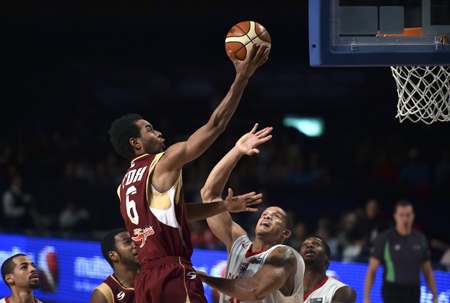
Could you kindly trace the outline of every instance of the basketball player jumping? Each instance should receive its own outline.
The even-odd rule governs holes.
[[[236,78],[228,93],[213,113],[208,122],[194,133],[187,141],[172,145],[164,152],[165,147],[161,132],[155,130],[151,124],[137,115],[127,115],[115,121],[110,130],[111,140],[117,152],[131,160],[131,165],[118,190],[121,203],[121,213],[130,234],[135,242],[141,269],[136,278],[135,285],[136,302],[169,302],[174,303],[183,302],[207,302],[201,281],[197,276],[190,260],[193,250],[191,242],[188,221],[199,220],[226,210],[241,211],[245,210],[247,204],[259,203],[262,195],[249,194],[235,198],[230,196],[225,200],[210,205],[201,203],[195,204],[191,203],[185,204],[182,188],[183,184],[181,174],[183,165],[199,157],[217,138],[225,129],[239,103],[240,99],[249,79],[258,67],[265,63],[268,59],[269,50],[265,46],[257,47],[254,43],[248,57],[243,61],[238,60],[234,54],[229,54],[236,70]]]
[[[216,236],[227,246],[228,260],[225,278],[212,277],[202,272],[198,272],[203,282],[222,293],[220,302],[232,302],[236,303],[245,301],[256,302],[262,301],[272,303],[303,302],[303,286],[304,262],[300,255],[293,248],[281,244],[291,235],[292,221],[281,207],[269,207],[262,214],[255,229],[256,237],[252,244],[245,231],[236,223],[232,219],[228,211],[207,219],[208,225]],[[259,152],[255,147],[271,138],[269,134],[271,128],[256,132],[257,124],[250,132],[241,137],[234,147],[214,168],[210,174],[201,192],[203,201],[220,201],[222,192],[232,170],[243,155],[251,155]]]

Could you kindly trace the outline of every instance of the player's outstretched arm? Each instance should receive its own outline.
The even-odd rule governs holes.
[[[253,192],[242,195],[237,196],[233,196],[233,193],[231,189],[229,189],[229,194],[225,200],[221,199],[217,201],[206,203],[186,203],[187,214],[189,222],[201,220],[217,215],[224,212],[242,212],[246,211],[251,212],[255,212],[258,210],[249,206],[261,203],[262,201],[262,194],[257,194]]]
[[[208,122],[189,137],[187,141],[175,144],[168,148],[164,156],[158,165],[162,169],[166,171],[179,170],[185,164],[197,158],[210,146],[225,129],[228,123],[235,111],[239,103],[250,76],[252,76],[256,69],[267,61],[270,50],[264,46],[257,47],[254,43],[249,55],[246,59],[242,61],[237,59],[233,53],[231,57],[236,70],[236,77],[229,91],[223,100],[212,114]]]
[[[348,286],[344,286],[336,290],[336,291],[332,300],[331,303],[355,303],[357,298],[357,295],[355,291],[352,287]]]
[[[230,279],[214,277],[208,275],[202,272],[197,272],[199,277],[207,284],[211,287],[229,296],[243,301],[260,302],[270,294],[275,291],[280,289],[284,286],[291,275],[295,275],[297,267],[297,260],[292,250],[287,247],[281,247],[275,249],[268,258],[265,263],[252,277],[243,279]],[[292,291],[292,288],[287,291]]]
[[[205,203],[216,201],[222,201],[221,195],[232,171],[240,159],[244,155],[252,155],[259,152],[257,146],[271,139],[270,133],[273,128],[267,127],[257,132],[258,124],[255,124],[251,131],[240,138],[235,145],[221,160],[213,169],[208,177],[206,182],[201,191],[202,200]],[[242,235],[246,234],[244,230],[238,225],[232,221],[230,214],[227,211],[207,219],[208,225],[216,236],[226,245],[229,250],[236,239]],[[255,209],[243,209],[244,206],[248,208],[248,204],[243,205],[232,200],[232,193],[229,188],[229,195],[224,201],[229,212],[236,212],[233,208],[237,207],[237,210],[255,211]]]
[[[91,298],[90,299],[90,303],[108,303],[108,302],[105,296],[100,290],[96,289],[95,289],[92,294]]]

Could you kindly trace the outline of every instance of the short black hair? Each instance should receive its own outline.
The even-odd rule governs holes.
[[[118,119],[113,122],[109,131],[110,140],[117,153],[118,153],[128,159],[132,159],[135,155],[133,147],[130,145],[129,140],[131,138],[140,138],[141,136],[140,130],[135,122],[144,118],[137,114],[128,114]]]
[[[310,235],[305,238],[305,239],[301,244],[299,249],[301,249],[302,246],[305,241],[310,238],[315,238],[319,240],[323,243],[327,257],[331,260],[331,250],[327,242],[319,236],[317,235]]]
[[[6,285],[10,288],[11,288],[9,284],[5,281],[7,273],[8,274],[12,274],[16,265],[13,259],[20,256],[27,256],[26,254],[20,253],[18,254],[16,254],[6,259],[3,263],[1,267],[1,270],[2,278]]]
[[[397,209],[399,206],[402,207],[411,206],[414,212],[414,209],[412,203],[407,200],[403,200],[405,199],[397,201],[394,207],[394,214],[396,213]]]
[[[114,270],[112,259],[109,256],[109,252],[112,251],[116,251],[116,247],[115,236],[123,232],[127,232],[129,231],[125,228],[121,228],[113,230],[104,236],[101,242],[101,250],[103,255],[105,259],[110,265]]]
[[[278,206],[276,207],[280,208],[285,214],[285,225],[286,229],[291,230],[289,231],[293,231],[294,226],[293,221],[291,217],[286,210]]]

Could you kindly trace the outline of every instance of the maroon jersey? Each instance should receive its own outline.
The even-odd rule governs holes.
[[[96,289],[102,292],[106,299],[108,303],[135,303],[135,292],[134,288],[125,288],[118,280],[115,274],[111,274],[101,285],[99,285]]]
[[[184,198],[181,171],[179,178],[168,192],[161,193],[152,187],[150,177],[158,161],[164,153],[155,155],[142,155],[132,160],[131,165],[118,189],[118,194],[121,202],[120,207],[121,213],[130,234],[135,243],[140,265],[165,257],[174,256],[190,258],[193,253]]]

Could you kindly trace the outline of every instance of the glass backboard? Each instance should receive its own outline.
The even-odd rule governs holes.
[[[450,9],[450,0],[309,0],[309,32],[310,66],[450,66]]]

